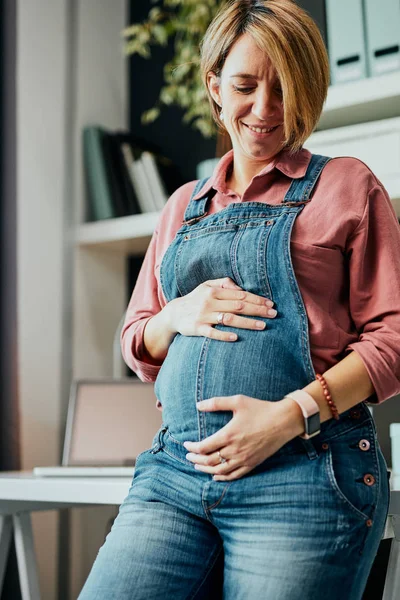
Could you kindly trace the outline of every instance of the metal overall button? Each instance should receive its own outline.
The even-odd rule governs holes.
[[[189,235],[185,235],[183,239],[185,241],[191,238],[190,237]]]
[[[370,448],[370,444],[369,440],[365,439],[361,439],[358,444],[358,447],[363,451],[368,451]]]
[[[361,415],[361,411],[358,409],[354,409],[350,411],[350,417],[353,419],[359,419]]]
[[[366,485],[371,486],[375,484],[375,478],[372,474],[368,473],[363,476],[363,480]]]
[[[150,453],[154,454],[158,452],[163,449],[162,438],[163,434],[167,431],[168,428],[164,426],[164,427],[161,428],[158,435],[158,439],[156,444],[151,448]]]
[[[267,220],[266,222],[265,220],[265,225],[273,225],[274,221],[272,220]]]

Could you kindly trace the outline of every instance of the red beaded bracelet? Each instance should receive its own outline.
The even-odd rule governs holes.
[[[332,398],[326,381],[323,375],[319,374],[316,374],[316,378],[320,383],[322,386],[324,395],[329,406],[333,417],[337,420],[339,420],[339,414],[336,406]]]

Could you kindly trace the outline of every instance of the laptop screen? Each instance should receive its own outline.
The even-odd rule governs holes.
[[[136,456],[145,449],[150,448],[154,436],[162,423],[162,413],[156,407],[156,397],[154,391],[154,384],[141,382],[139,379],[128,378],[119,380],[85,380],[77,381],[72,384],[69,405],[63,457],[63,465],[76,466],[116,466],[133,465]]]

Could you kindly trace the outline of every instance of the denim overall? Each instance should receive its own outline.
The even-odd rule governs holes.
[[[217,213],[208,216],[206,209],[212,193],[197,201],[193,199],[206,181],[199,181],[186,208],[183,223],[163,257],[159,279],[167,301],[186,295],[205,281],[228,276],[243,289],[273,300],[278,313],[262,331],[215,325],[238,334],[235,342],[225,342],[204,337],[175,335],[155,382],[155,392],[163,407],[163,425],[155,435],[152,447],[139,455],[130,491],[96,560],[80,599],[123,598],[142,600],[159,597],[179,599],[200,598],[291,600],[333,600],[339,597],[337,584],[340,579],[340,598],[360,600],[383,532],[389,501],[388,469],[377,439],[374,420],[364,402],[321,425],[321,433],[308,441],[296,437],[242,478],[228,482],[214,481],[210,474],[198,472],[186,457],[185,440],[201,440],[220,430],[232,417],[231,411],[198,412],[196,402],[208,398],[240,394],[267,401],[280,401],[287,392],[302,388],[316,378],[310,354],[307,315],[291,262],[290,239],[295,219],[311,200],[311,193],[329,157],[312,155],[305,177],[293,180],[281,204],[274,205],[258,202],[233,202]]]

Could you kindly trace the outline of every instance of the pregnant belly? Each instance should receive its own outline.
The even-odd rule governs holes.
[[[288,392],[304,386],[309,382],[303,364],[299,344],[285,341],[280,334],[279,327],[272,328],[262,331],[258,331],[230,328],[239,335],[236,342],[226,342],[203,337],[176,335],[156,379],[155,386],[155,393],[163,408],[163,421],[178,440],[197,439],[200,425],[196,403],[201,400],[218,396],[229,396],[240,394],[263,400],[275,401],[280,399]],[[224,426],[233,415],[230,411],[206,413],[208,435]]]

